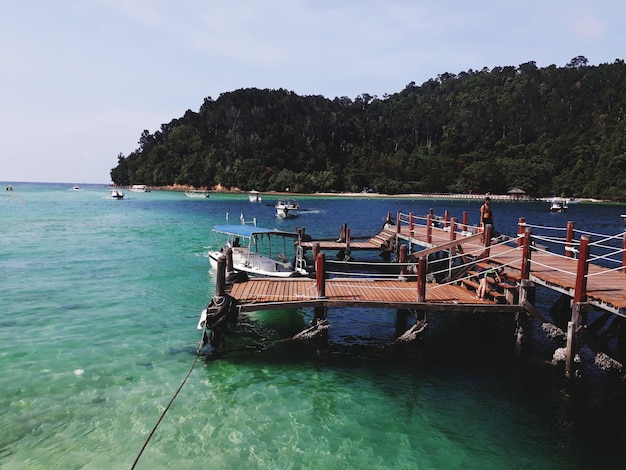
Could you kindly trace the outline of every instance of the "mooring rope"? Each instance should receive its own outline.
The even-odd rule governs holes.
[[[191,374],[196,365],[198,360],[201,355],[201,348],[199,348],[194,360],[187,374],[164,410],[150,433],[132,465],[131,469],[135,469],[138,462],[149,442],[155,433],[158,427],[185,384],[187,380]],[[203,338],[204,336],[204,329],[203,331]]]

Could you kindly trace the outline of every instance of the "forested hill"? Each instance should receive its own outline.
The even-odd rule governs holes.
[[[301,96],[286,90],[241,89],[221,94],[217,101],[206,97],[198,112],[189,111],[152,133],[143,131],[138,149],[127,156],[118,155],[118,165],[110,171],[112,180],[117,185],[144,184],[158,186],[182,184],[204,187],[221,186],[248,189],[304,192],[329,191],[359,191],[369,187],[380,193],[479,192],[505,193],[512,188],[520,188],[534,196],[558,195],[626,200],[626,62],[618,59],[612,64],[589,66],[585,57],[577,57],[564,67],[538,68],[535,63],[441,75],[420,85],[411,82],[400,92],[379,97],[363,94],[353,99],[345,97]]]

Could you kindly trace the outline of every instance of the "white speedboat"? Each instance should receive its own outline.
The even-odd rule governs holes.
[[[131,185],[129,188],[129,191],[134,192],[150,192],[150,190],[147,185],[139,184],[135,185]]]
[[[277,212],[277,217],[281,218],[294,217],[298,215],[300,207],[297,201],[289,199],[279,199],[275,207]]]
[[[232,247],[233,269],[239,272],[244,272],[249,275],[259,277],[289,277],[306,274],[306,263],[303,256],[303,251],[299,244],[299,235],[294,232],[287,232],[247,225],[219,225],[212,228],[212,247],[208,254],[211,265],[215,270],[219,258],[226,255],[226,250]]]
[[[124,198],[124,194],[123,190],[119,189],[112,189],[110,193],[112,199],[122,199]]]
[[[211,197],[209,191],[205,190],[198,190],[192,189],[185,191],[185,193],[184,193],[186,197],[195,198],[207,198]]]
[[[81,190],[81,189],[80,185],[74,185],[72,188],[72,189],[77,191],[80,190]]]
[[[566,212],[568,208],[568,203],[567,199],[554,197],[550,200],[551,204],[550,208],[550,212]]]
[[[255,190],[251,190],[249,193],[249,198],[250,202],[261,202],[262,199],[260,194],[259,192]]]

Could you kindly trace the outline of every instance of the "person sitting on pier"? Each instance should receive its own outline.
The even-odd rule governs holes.
[[[499,283],[503,282],[501,276],[504,270],[503,266],[496,268],[492,268],[483,270],[478,274],[479,280],[479,285],[477,291],[476,291],[478,299],[484,300],[486,295],[490,292],[489,280],[490,276],[495,282]]]

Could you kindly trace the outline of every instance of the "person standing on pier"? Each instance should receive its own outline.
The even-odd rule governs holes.
[[[480,208],[480,227],[483,232],[488,224],[493,226],[493,213],[490,204],[490,200],[491,200],[489,196],[486,196],[484,204]]]

